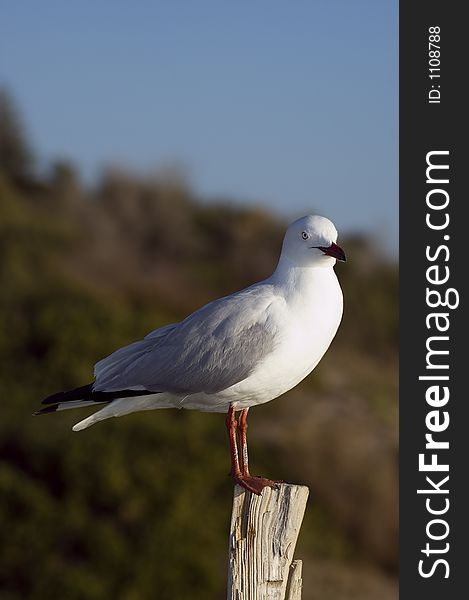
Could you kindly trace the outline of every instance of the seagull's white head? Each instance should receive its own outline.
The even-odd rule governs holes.
[[[283,241],[282,252],[282,257],[286,258],[296,266],[306,267],[310,266],[327,267],[331,267],[335,265],[336,260],[345,261],[346,259],[344,251],[337,244],[338,233],[333,223],[328,219],[324,217],[316,215],[309,215],[299,219],[291,224],[287,230]]]

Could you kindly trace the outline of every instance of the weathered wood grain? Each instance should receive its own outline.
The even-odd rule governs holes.
[[[289,580],[288,581],[286,593],[285,600],[301,600],[302,580],[302,560],[294,560],[291,565],[290,568]]]
[[[279,484],[278,489],[265,488],[260,496],[249,493],[239,486],[235,486],[229,545],[228,600],[301,600],[301,561],[295,561],[296,565],[292,563],[295,548],[306,506],[309,491],[307,487],[287,484]]]

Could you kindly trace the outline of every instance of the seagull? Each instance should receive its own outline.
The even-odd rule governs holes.
[[[210,302],[178,323],[166,325],[150,333],[143,339],[121,348],[98,362],[94,368],[94,382],[72,390],[56,393],[42,400],[46,407],[34,414],[41,414],[87,406],[104,405],[101,409],[73,426],[73,431],[81,431],[102,420],[139,411],[166,408],[179,408],[225,413],[230,446],[231,474],[236,483],[253,493],[260,494],[265,487],[276,487],[277,481],[250,474],[248,461],[247,430],[248,411],[251,407],[268,402],[293,388],[313,370],[326,352],[338,329],[343,313],[343,296],[334,268],[336,260],[346,261],[345,253],[337,244],[338,233],[332,222],[325,217],[308,215],[291,223],[285,234],[277,267],[271,276],[240,291]]]

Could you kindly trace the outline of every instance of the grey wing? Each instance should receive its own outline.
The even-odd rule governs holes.
[[[243,291],[208,304],[180,323],[155,331],[144,339],[119,350],[96,365],[96,390],[145,389],[157,392],[164,391],[179,394],[190,394],[199,392],[214,393],[227,388],[244,379],[272,352],[278,340],[276,322],[273,316],[272,306],[278,302],[270,291],[257,288],[248,288]]]
[[[150,333],[142,340],[133,343],[119,349],[97,363],[94,368],[94,373],[96,380],[94,389],[98,391],[113,391],[105,384],[110,384],[112,380],[117,379],[119,374],[124,373],[127,368],[148,352],[159,342],[161,343],[171,330],[172,331],[178,324],[171,324],[162,327]],[[134,388],[144,388],[140,384]],[[123,388],[112,388],[115,389],[125,389]]]

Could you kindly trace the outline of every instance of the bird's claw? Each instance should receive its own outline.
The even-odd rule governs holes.
[[[265,487],[270,487],[273,489],[278,489],[279,483],[283,483],[278,481],[268,479],[261,476],[243,475],[245,476],[241,476],[233,477],[236,483],[248,491],[253,493],[257,495],[260,495]]]

